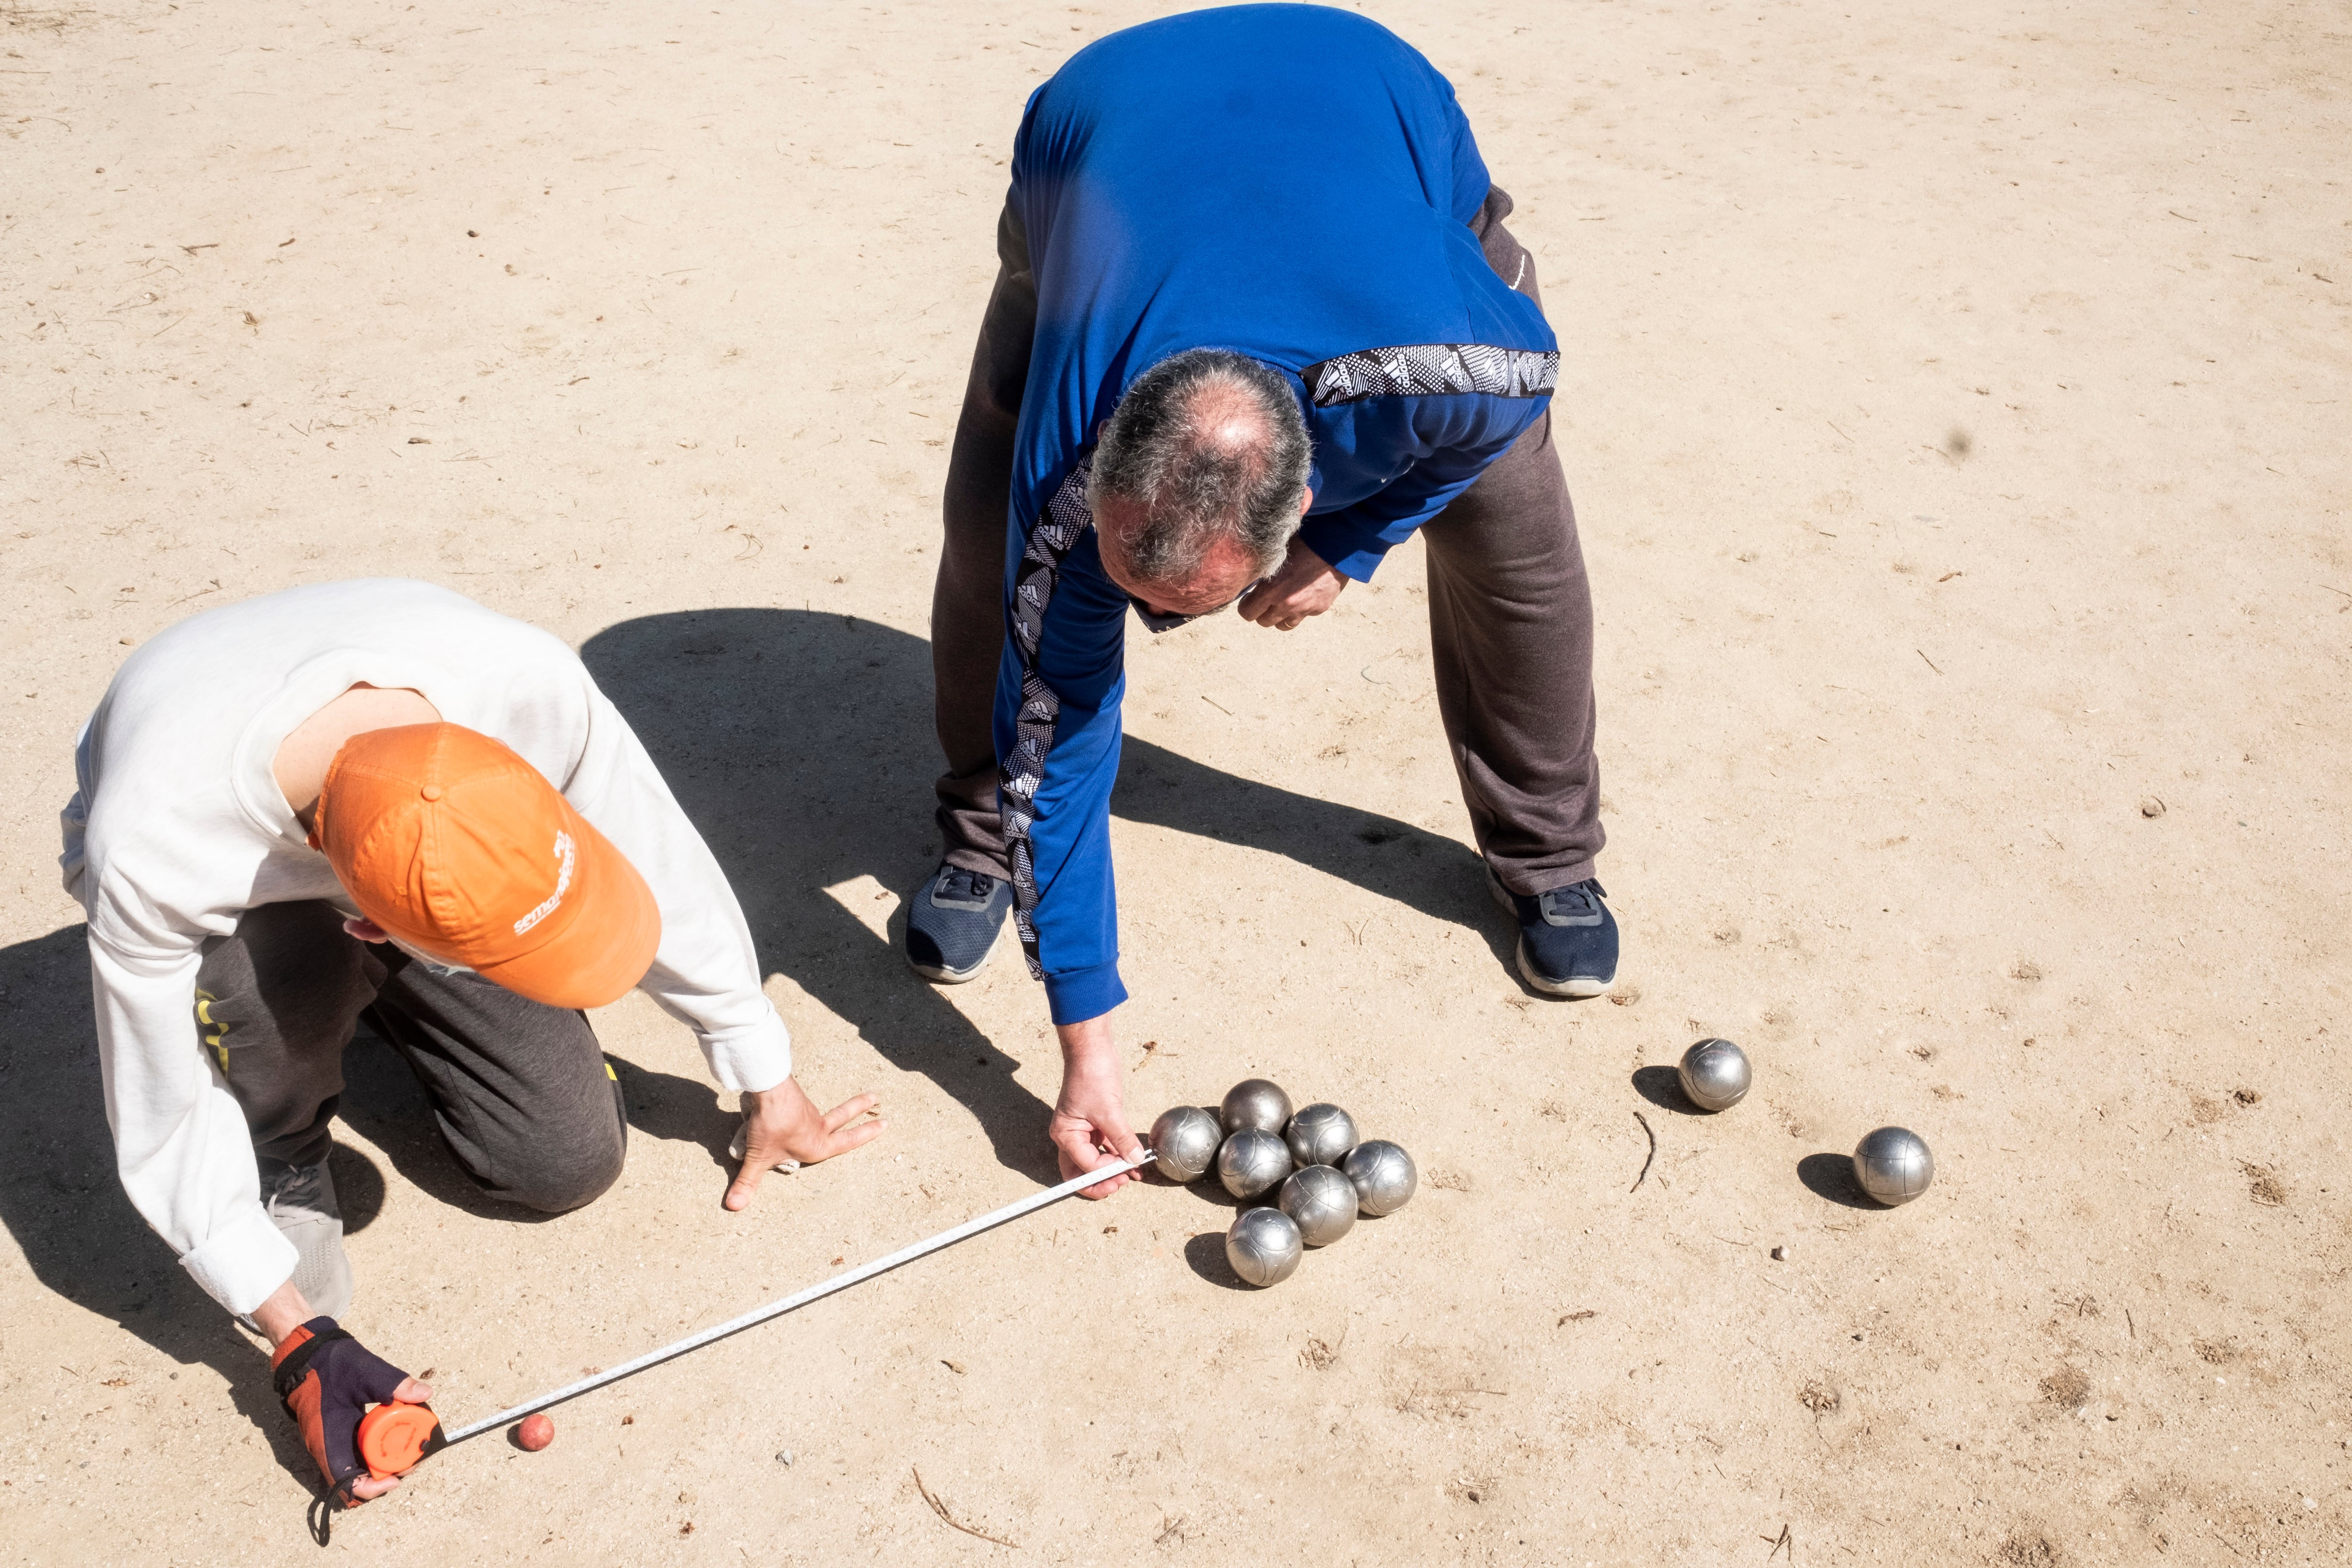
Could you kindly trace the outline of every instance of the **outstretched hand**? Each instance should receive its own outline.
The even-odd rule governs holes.
[[[1328,611],[1349,582],[1295,534],[1284,562],[1274,573],[1244,594],[1235,605],[1240,618],[1278,630],[1293,630],[1305,619]]]
[[[809,1165],[854,1150],[879,1135],[887,1124],[878,1117],[863,1120],[879,1106],[876,1095],[860,1094],[821,1114],[793,1079],[789,1078],[768,1090],[747,1091],[740,1097],[745,1116],[743,1162],[723,1201],[728,1211],[740,1211],[750,1204],[766,1173],[785,1160]]]

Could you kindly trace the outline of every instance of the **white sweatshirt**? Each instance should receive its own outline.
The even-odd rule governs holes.
[[[276,752],[296,725],[354,684],[418,689],[446,720],[496,738],[530,762],[638,868],[654,892],[663,926],[656,961],[640,988],[697,1033],[715,1079],[730,1091],[769,1089],[791,1074],[790,1036],[765,995],[749,927],[720,868],[634,734],[570,647],[550,634],[424,582],[376,578],[297,588],[201,614],[160,634],[127,659],[81,733],[77,751],[78,792],[63,813],[65,887],[86,909],[103,1085],[121,1177],[131,1199],[202,1287],[233,1312],[249,1312],[291,1275],[297,1254],[263,1212],[251,1137],[240,1108],[198,1040],[194,993],[204,941],[230,933],[248,907],[319,899],[357,914],[323,854],[311,849],[273,776]]]

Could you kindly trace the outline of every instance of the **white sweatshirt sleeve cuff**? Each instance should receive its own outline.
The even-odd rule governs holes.
[[[182,1258],[181,1263],[201,1287],[232,1313],[248,1314],[293,1275],[299,1256],[296,1247],[279,1232],[257,1202],[237,1218],[218,1229],[200,1246]]]
[[[791,1038],[786,1025],[769,1004],[763,1017],[751,1026],[719,1036],[703,1036],[699,1041],[713,1076],[721,1088],[735,1092],[755,1092],[773,1088],[791,1076],[793,1069]]]

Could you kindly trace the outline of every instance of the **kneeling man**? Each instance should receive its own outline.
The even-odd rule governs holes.
[[[447,1148],[488,1195],[551,1213],[588,1204],[618,1177],[627,1130],[617,1082],[583,1012],[641,988],[698,1035],[714,1079],[744,1106],[743,1163],[724,1201],[740,1210],[772,1165],[825,1160],[877,1135],[868,1095],[821,1114],[793,1079],[789,1033],[767,998],[746,921],[717,863],[630,729],[569,647],[552,636],[425,583],[370,579],[298,588],[205,613],[163,632],[126,660],[79,738],[77,794],[64,814],[66,887],[86,908],[106,1107],[128,1195],[205,1291],[273,1345],[279,1391],[332,1489],[347,1504],[382,1494],[353,1452],[353,1425],[365,1404],[429,1396],[338,1327],[354,1289],[327,1160],[345,1048],[361,1019],[404,1058],[426,1091]]]

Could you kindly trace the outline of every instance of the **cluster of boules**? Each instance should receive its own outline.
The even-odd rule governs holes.
[[[1362,1141],[1349,1114],[1336,1105],[1318,1102],[1295,1110],[1287,1094],[1269,1080],[1253,1078],[1233,1087],[1214,1115],[1200,1107],[1178,1106],[1159,1117],[1150,1141],[1157,1169],[1170,1180],[1187,1184],[1214,1170],[1224,1190],[1244,1205],[1258,1205],[1272,1194],[1273,1205],[1244,1207],[1225,1238],[1227,1258],[1236,1275],[1254,1287],[1278,1284],[1296,1270],[1306,1248],[1330,1246],[1349,1234],[1360,1215],[1381,1216],[1403,1206],[1417,1187],[1417,1168],[1403,1148],[1383,1140]]]

